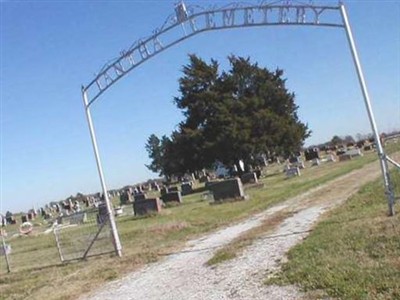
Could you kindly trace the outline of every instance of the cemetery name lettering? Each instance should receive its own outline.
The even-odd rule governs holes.
[[[279,5],[275,6],[267,5],[262,6],[238,7],[211,10],[177,17],[171,25],[165,28],[155,30],[152,36],[144,40],[140,40],[136,42],[134,47],[126,51],[122,51],[119,58],[111,64],[105,67],[85,89],[85,91],[90,91],[92,102],[111,85],[131,70],[158,53],[191,36],[204,31],[228,28],[245,27],[265,25],[316,25],[342,27],[344,25],[331,22],[322,23],[321,18],[324,12],[328,10],[335,10],[339,7],[327,6],[297,5]],[[175,28],[179,29],[178,24],[182,27],[178,33],[171,31]]]

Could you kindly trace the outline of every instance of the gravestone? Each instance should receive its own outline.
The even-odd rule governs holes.
[[[258,183],[258,179],[256,173],[254,172],[249,172],[251,173],[246,173],[241,176],[241,180],[243,184]]]
[[[178,192],[179,190],[178,186],[172,186],[174,187],[169,187],[168,190],[170,192]]]
[[[117,217],[123,214],[123,208],[122,207],[118,207],[116,208],[115,209],[115,216]]]
[[[352,156],[350,157],[363,156],[363,154],[360,149],[349,149],[351,150],[347,150],[345,154],[348,155]]]
[[[100,203],[98,207],[98,213],[96,217],[97,217],[97,224],[100,225],[108,221],[108,213],[106,203]]]
[[[360,140],[362,141],[358,141],[356,144],[357,147],[359,148],[363,148],[365,144],[366,141],[364,140]]]
[[[157,182],[153,182],[151,185],[152,189],[157,191],[160,192],[160,187]]]
[[[163,195],[169,192],[169,189],[166,187],[162,187],[160,191],[161,193],[161,195]]]
[[[27,215],[22,215],[21,218],[21,222],[24,223],[28,221],[28,219]]]
[[[316,158],[312,160],[312,166],[319,166],[320,164],[320,160],[317,158]]]
[[[227,199],[242,200],[246,199],[244,192],[243,186],[241,181],[238,177],[233,179],[226,179],[228,180],[214,182],[207,187],[212,191],[214,198],[215,201],[219,201]]]
[[[126,204],[132,202],[132,196],[130,192],[129,191],[125,191],[121,193],[120,198],[120,203],[122,204]]]
[[[69,216],[70,224],[82,224],[87,222],[87,214],[84,212],[80,212],[73,214]]]
[[[343,149],[340,149],[336,151],[336,155],[339,156],[344,154],[347,152]]]
[[[319,149],[317,148],[313,148],[311,149],[307,149],[304,153],[306,162],[307,161],[313,160],[316,159],[320,159],[319,153]]]
[[[28,213],[27,216],[28,220],[30,221],[35,219],[35,217],[33,213]]]
[[[177,191],[179,192],[169,192],[163,195],[162,195],[161,199],[162,199],[164,203],[173,202],[177,202],[182,203],[182,201],[181,192]]]
[[[147,199],[146,198],[146,195],[143,193],[137,193],[139,194],[134,194],[134,201],[143,200]]]
[[[371,145],[368,145],[364,146],[363,150],[365,151],[369,151],[373,149],[372,148]]]
[[[205,183],[205,188],[206,190],[210,190],[211,192],[211,186],[215,184],[216,183],[221,182],[219,181],[210,181]]]
[[[351,160],[352,158],[352,156],[347,154],[343,154],[338,156],[340,162],[345,161]]]
[[[158,198],[150,198],[148,199],[134,201],[133,206],[133,208],[135,216],[141,215],[145,215],[149,213],[153,212],[157,213],[161,211],[161,206],[162,204],[160,199]]]
[[[300,170],[298,167],[293,167],[286,170],[286,177],[289,178],[297,176],[300,176],[301,175]]]
[[[289,159],[289,163],[290,163],[292,164],[301,162],[301,157],[299,156],[291,156]]]
[[[327,159],[328,162],[335,162],[336,160],[335,156],[333,154],[329,154],[331,155],[328,155],[326,159]]]
[[[202,176],[201,178],[200,176],[199,182],[201,183],[205,183],[210,181],[210,177],[208,176]]]
[[[292,162],[292,167],[295,167],[296,169],[296,167],[300,169],[304,169],[305,167],[304,163],[301,159],[300,161],[293,163]]]
[[[6,216],[6,220],[7,224],[11,224],[12,225],[16,224],[16,220],[14,216],[8,216],[7,218]]]
[[[182,195],[186,195],[192,193],[193,191],[192,184],[188,183],[190,182],[184,182],[186,183],[182,183],[181,187],[182,193]]]

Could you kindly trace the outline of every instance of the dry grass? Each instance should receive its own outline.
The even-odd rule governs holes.
[[[307,292],[310,299],[332,298],[337,299],[400,299],[400,213],[393,217],[387,217],[387,206],[381,179],[365,186],[342,206],[331,212],[327,218],[317,226],[305,242],[294,247],[288,254],[289,261],[283,265],[281,272],[269,279],[266,283],[281,284],[295,284],[300,286]],[[397,195],[400,195],[400,172],[396,171],[392,174],[397,188]]]
[[[0,299],[43,299],[77,299],[80,295],[85,294],[108,281],[121,277],[146,264],[157,261],[163,254],[173,252],[181,248],[186,241],[222,227],[244,219],[292,196],[297,195],[358,168],[376,159],[376,153],[370,153],[364,157],[351,161],[339,163],[328,163],[316,168],[309,168],[304,170],[301,177],[286,180],[281,170],[283,166],[277,167],[278,173],[269,173],[267,177],[262,180],[265,186],[260,189],[253,189],[246,191],[250,196],[251,201],[244,201],[212,206],[202,199],[201,192],[183,197],[183,204],[175,207],[166,208],[162,214],[145,218],[139,218],[129,215],[117,218],[117,224],[123,247],[123,258],[117,258],[112,255],[91,258],[85,261],[63,265],[59,263],[57,250],[52,235],[23,238],[17,238],[12,243],[13,249],[17,249],[22,253],[18,257],[11,255],[12,273],[6,275],[3,257],[0,257]],[[242,241],[243,245],[252,241],[250,236],[247,241]],[[273,224],[265,224],[265,229]],[[39,259],[46,263],[38,264]],[[129,206],[125,209],[131,210]],[[276,222],[280,221],[278,216]]]
[[[207,265],[212,266],[217,264],[234,258],[241,254],[245,248],[253,243],[257,239],[273,231],[282,221],[291,216],[296,212],[281,211],[274,214],[267,219],[263,221],[261,225],[251,229],[247,231],[217,251],[211,259],[207,261]]]

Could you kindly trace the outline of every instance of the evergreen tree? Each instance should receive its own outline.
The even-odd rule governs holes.
[[[178,108],[182,110],[186,119],[179,124],[179,129],[173,133],[167,147],[164,146],[161,165],[154,158],[158,148],[155,142],[154,151],[148,152],[156,167],[164,164],[164,171],[180,173],[191,172],[212,166],[217,160],[228,166],[237,165],[239,160],[244,160],[245,164],[249,164],[258,155],[268,153],[283,155],[299,150],[305,140],[310,134],[308,127],[299,120],[297,113],[298,106],[294,103],[295,95],[287,90],[283,77],[283,71],[278,69],[272,72],[260,67],[255,63],[251,63],[249,58],[244,58],[233,56],[229,56],[230,70],[219,74],[218,63],[213,59],[209,65],[195,55],[189,55],[190,63],[183,68],[183,75],[179,82],[180,97],[176,97],[174,101]],[[165,168],[169,164],[174,166]]]

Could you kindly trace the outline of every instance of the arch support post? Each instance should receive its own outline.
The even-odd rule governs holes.
[[[388,202],[389,215],[392,216],[395,214],[394,207],[394,193],[392,187],[386,155],[384,152],[380,138],[376,124],[366,84],[361,65],[353,37],[347,14],[345,7],[342,2],[340,5],[340,10],[344,26],[354,62],[362,92],[364,100],[370,123],[375,141],[380,163],[384,184],[385,192]]]
[[[99,176],[106,206],[109,220],[111,228],[112,234],[113,243],[116,255],[120,257],[122,256],[122,248],[118,232],[115,221],[114,215],[108,194],[103,173],[102,166],[98,149],[96,137],[92,120],[90,110],[90,106],[88,103],[88,98],[87,91],[82,86],[82,94],[86,116],[87,118],[92,144],[96,161]]]

